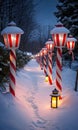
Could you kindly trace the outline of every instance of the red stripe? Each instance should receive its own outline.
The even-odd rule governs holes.
[[[15,96],[15,92],[12,88],[10,84],[9,87],[9,88],[12,95]]]
[[[11,34],[8,34],[8,36],[9,46],[12,47],[12,43]]]
[[[48,67],[50,72],[52,75],[52,67],[51,69],[49,65]]]
[[[73,40],[72,44],[72,48],[73,50],[75,46],[75,42]]]
[[[62,66],[59,61],[57,57],[56,62],[56,63],[59,69],[62,71]]]
[[[59,34],[56,34],[56,46],[60,46],[59,38]]]
[[[56,85],[59,90],[62,91],[62,87],[61,86],[57,80],[56,78]]]
[[[49,75],[48,77],[50,86],[51,84],[52,86],[52,81]]]
[[[62,46],[65,46],[66,36],[68,35],[64,34],[63,37]]]
[[[16,67],[10,60],[10,64],[14,70],[15,71],[16,71]]]
[[[10,73],[10,78],[13,82],[15,84],[16,80],[15,82],[15,77],[13,76],[11,72]]]
[[[10,55],[12,55],[12,56],[16,61],[16,55],[12,52],[14,51],[10,50]]]
[[[16,43],[15,47],[18,47],[19,46],[19,42],[20,34],[16,34]]]
[[[58,75],[60,74],[56,71],[57,76],[61,79],[59,80],[62,80],[61,75]]]
[[[68,40],[67,44],[67,48],[70,49],[70,42]]]
[[[60,56],[62,57],[62,50],[59,48],[57,48],[57,50]]]

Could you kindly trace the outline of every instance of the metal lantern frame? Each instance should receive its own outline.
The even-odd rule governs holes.
[[[59,95],[60,97],[59,92],[56,88],[51,92],[53,93],[49,96],[51,96],[51,108],[58,108],[59,102]]]

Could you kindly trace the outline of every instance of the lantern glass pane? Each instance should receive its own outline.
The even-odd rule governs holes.
[[[45,82],[48,82],[48,76],[45,77]]]
[[[5,34],[3,35],[4,39],[4,42],[6,47],[8,47],[8,39],[7,34]]]
[[[58,97],[52,97],[51,101],[52,101],[51,105],[52,103],[52,108],[56,108],[57,106],[57,100],[56,102],[57,98]]]

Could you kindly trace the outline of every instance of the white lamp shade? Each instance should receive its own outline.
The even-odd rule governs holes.
[[[62,26],[64,25],[60,22],[58,23],[57,23],[55,28],[52,30],[51,31],[52,36],[54,43],[56,47],[64,47],[66,45],[66,41],[67,35],[69,32],[70,31],[66,28]]]
[[[25,33],[24,32],[22,29],[16,26],[16,23],[12,22],[10,23],[9,23],[7,27],[2,30],[1,35],[3,35],[4,39],[4,40],[6,47],[11,48],[18,48],[19,46],[21,34]]]
[[[70,35],[67,39],[67,49],[69,50],[73,50],[75,47],[75,43],[77,40],[71,36]]]
[[[4,42],[7,48],[18,48],[19,46],[21,34],[5,34],[3,35],[4,39]]]

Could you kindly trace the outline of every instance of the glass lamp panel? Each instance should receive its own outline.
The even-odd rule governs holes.
[[[3,35],[5,46],[8,47],[8,38],[7,34],[5,34]]]
[[[74,50],[75,46],[75,41],[72,41],[72,47]]]
[[[56,99],[57,101],[57,97],[52,96],[51,102],[52,100],[51,104],[52,102],[52,108],[56,108],[57,106],[56,102],[57,103]]]
[[[48,82],[48,76],[45,77],[45,82]]]

